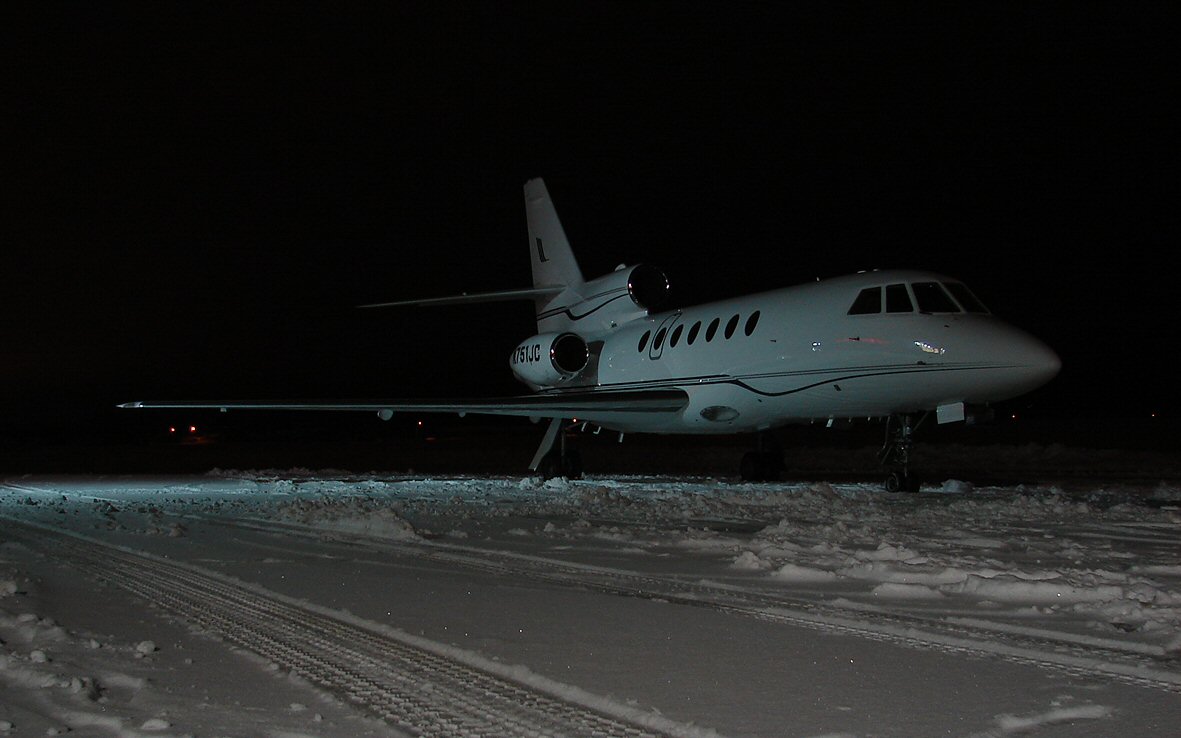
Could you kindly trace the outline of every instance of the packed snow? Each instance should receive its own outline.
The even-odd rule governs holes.
[[[412,732],[226,633],[79,570],[61,540],[84,546],[100,569],[104,551],[142,555],[145,568],[173,561],[271,601],[305,606],[332,620],[370,629],[589,710],[672,736],[1176,735],[1181,721],[1181,492],[1169,484],[982,487],[951,479],[914,494],[886,494],[875,484],[751,484],[707,478],[621,476],[566,480],[418,476],[294,469],[223,471],[182,478],[30,476],[6,479],[0,491],[0,735],[385,736]]]

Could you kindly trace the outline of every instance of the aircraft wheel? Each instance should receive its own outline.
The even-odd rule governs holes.
[[[583,466],[581,457],[578,451],[572,450],[568,450],[562,465],[562,475],[568,479],[580,479],[583,475]]]
[[[578,479],[582,477],[583,473],[582,459],[577,451],[567,451],[565,458],[558,451],[553,451],[543,457],[537,470],[544,480],[559,477],[570,479]]]
[[[543,479],[547,480],[561,475],[561,459],[559,454],[555,452],[551,452],[543,456],[539,465],[537,471]]]
[[[764,481],[780,481],[784,469],[784,465],[782,457],[779,453],[771,452],[763,452],[764,460]]]
[[[887,475],[884,484],[885,490],[890,493],[901,492],[917,493],[920,488],[920,480],[915,476],[906,472],[900,471],[894,471]]]

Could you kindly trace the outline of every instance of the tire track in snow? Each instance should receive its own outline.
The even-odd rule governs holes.
[[[255,587],[245,586],[214,572],[104,543],[78,534],[4,517],[9,533],[31,547],[46,550],[84,572],[122,588],[361,707],[410,735],[452,737],[503,735],[651,738],[666,736],[717,736],[714,731],[680,725],[657,715],[630,708],[525,671],[487,661],[471,653],[389,629]]]
[[[712,608],[765,621],[789,624],[822,631],[842,633],[911,647],[1002,658],[1084,677],[1102,676],[1123,683],[1181,692],[1181,673],[1160,668],[1164,664],[1142,654],[1045,634],[1033,635],[963,623],[954,619],[940,620],[909,615],[858,610],[796,599],[717,584],[690,582],[616,570],[596,574],[554,563],[520,562],[512,552],[498,552],[493,556],[508,558],[501,562],[483,562],[472,556],[486,553],[476,550],[469,553],[431,553],[426,558],[448,560],[475,568],[502,571],[510,576],[526,576],[623,595],[665,600],[677,604]]]
[[[524,577],[563,586],[581,587],[616,595],[665,601],[676,604],[710,608],[765,621],[788,624],[824,632],[845,634],[915,648],[1004,659],[1085,678],[1099,677],[1122,683],[1181,693],[1181,664],[1129,644],[1062,633],[1026,631],[959,618],[932,618],[906,614],[858,610],[730,585],[682,579],[592,565],[580,564],[500,550],[491,550],[436,541],[422,543],[394,541],[276,521],[236,520],[198,516],[205,522],[282,534],[324,537],[453,566],[459,566],[507,577]]]

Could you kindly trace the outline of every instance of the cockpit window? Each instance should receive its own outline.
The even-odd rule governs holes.
[[[966,312],[975,313],[989,313],[987,309],[963,283],[947,282],[942,285],[947,289]]]
[[[960,312],[959,308],[938,283],[934,282],[916,282],[911,285],[920,311],[928,313],[948,313]]]
[[[876,314],[881,312],[881,287],[870,287],[862,290],[859,294],[847,313],[850,315]]]
[[[886,309],[888,313],[912,312],[914,308],[905,284],[888,285],[885,289],[886,303]]]
[[[864,315],[881,313],[883,306],[882,298],[884,288],[884,308],[887,313],[905,313],[914,311],[916,302],[918,311],[929,313],[955,313],[959,312],[988,313],[987,309],[964,284],[956,282],[916,282],[909,285],[900,283],[879,287],[869,287],[860,291],[848,311],[848,315]]]

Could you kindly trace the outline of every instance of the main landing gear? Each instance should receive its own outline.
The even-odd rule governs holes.
[[[784,470],[783,454],[776,438],[768,431],[757,433],[756,449],[745,453],[742,458],[740,466],[740,476],[743,481],[778,481]]]
[[[565,430],[565,421],[560,418],[553,418],[529,468],[539,474],[544,479],[559,477],[570,479],[580,479],[583,474],[583,467],[580,455],[568,442]]]
[[[889,492],[918,492],[920,487],[920,479],[909,470],[910,455],[913,445],[913,434],[926,417],[925,413],[920,416],[908,415],[897,415],[888,417],[886,427],[886,439],[878,455],[880,463],[887,468],[888,472],[884,483],[885,489]]]

